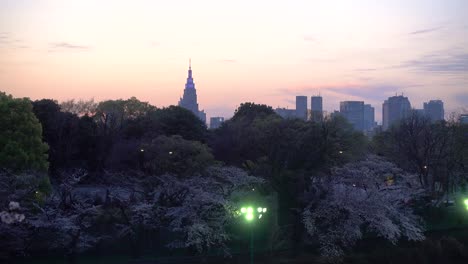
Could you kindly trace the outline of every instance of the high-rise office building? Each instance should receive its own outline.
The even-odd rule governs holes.
[[[307,120],[307,96],[296,96],[296,117],[303,120]]]
[[[444,120],[444,105],[442,101],[440,100],[430,100],[429,102],[425,102],[424,105],[424,110],[425,116],[429,118],[432,122],[443,120]]]
[[[311,120],[316,122],[320,122],[323,121],[323,101],[321,96],[312,96],[311,99]]]
[[[365,104],[364,107],[364,130],[369,131],[373,130],[373,129],[375,126],[375,109],[369,104]]]
[[[224,121],[224,117],[211,117],[210,120],[210,129],[215,129],[220,127]]]
[[[353,126],[355,130],[364,131],[364,102],[362,101],[343,101],[345,102],[340,102],[340,114],[348,120]]]
[[[411,105],[407,97],[402,96],[393,96],[384,101],[382,111],[382,122],[383,120],[382,129],[387,130],[390,126],[396,122],[409,116],[411,112]]]
[[[206,122],[206,115],[204,111],[199,111],[199,109],[197,101],[197,95],[194,82],[193,81],[191,65],[191,63],[189,60],[189,67],[187,81],[185,86],[184,93],[182,98],[180,98],[178,105],[184,108],[189,110],[202,120],[205,124]]]

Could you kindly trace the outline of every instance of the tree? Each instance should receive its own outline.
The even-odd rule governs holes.
[[[158,199],[157,204],[163,205],[165,218],[169,221],[168,228],[174,235],[174,240],[169,243],[169,247],[176,248],[192,248],[201,253],[211,248],[219,248],[224,250],[225,254],[229,254],[226,242],[232,238],[227,228],[233,224],[238,216],[235,212],[240,211],[241,199],[250,193],[252,188],[264,184],[264,180],[249,175],[241,169],[230,167],[212,167],[202,175],[181,179],[167,176],[160,177],[163,183],[158,190]]]
[[[17,171],[30,169],[46,171],[48,167],[46,150],[48,149],[47,144],[42,142],[42,130],[41,125],[35,116],[32,110],[32,105],[28,99],[16,99],[11,96],[4,93],[0,93],[0,124],[2,124],[2,128],[0,131],[0,167],[11,169]]]
[[[213,149],[216,158],[230,164],[241,165],[246,161],[256,161],[261,158],[267,157],[269,153],[269,149],[272,145],[269,140],[275,131],[275,127],[282,119],[269,106],[250,103],[244,103],[236,110],[233,118],[225,122],[222,127],[216,130],[212,136],[210,141],[210,145]]]
[[[262,104],[257,104],[248,102],[246,103],[241,103],[241,104],[235,111],[234,115],[231,120],[234,121],[240,121],[242,120],[247,123],[251,122],[255,119],[259,118],[263,118],[270,115],[277,115],[272,108],[272,107]]]
[[[43,140],[49,145],[49,155],[50,171],[52,175],[56,175],[57,170],[62,169],[71,165],[73,161],[77,159],[78,145],[77,141],[80,136],[79,125],[79,118],[74,114],[62,112],[60,111],[60,107],[57,102],[49,99],[43,99],[32,102],[33,106],[33,112],[39,120],[42,125],[43,131]]]
[[[160,136],[148,143],[143,145],[139,151],[143,158],[143,164],[144,170],[148,173],[159,175],[166,173],[178,175],[191,175],[201,172],[210,165],[214,163],[214,159],[209,149],[204,145],[199,142],[186,140],[177,135],[169,137],[165,136]]]
[[[310,191],[304,196],[307,203],[303,213],[303,220],[307,233],[319,241],[321,254],[331,257],[341,257],[346,249],[350,248],[366,234],[374,234],[396,244],[401,237],[405,237],[411,240],[420,240],[424,238],[421,219],[412,212],[411,203],[423,195],[425,191],[419,187],[417,176],[406,173],[393,164],[371,154],[365,160],[348,164],[340,168],[333,169],[329,177],[322,179],[316,179],[310,186]]]
[[[86,101],[80,99],[80,100],[76,101],[73,99],[66,101],[60,103],[60,110],[64,112],[68,112],[74,114],[78,116],[85,116],[83,115],[93,116],[96,112],[98,104],[94,102],[94,98]]]
[[[174,135],[178,135],[188,140],[194,140],[202,142],[206,141],[206,125],[196,116],[190,111],[178,106],[170,106],[160,109],[153,109],[143,116],[131,121],[127,130],[126,135],[127,137],[138,138],[153,139],[161,135],[171,136]]]
[[[463,173],[463,159],[461,154],[463,147],[467,145],[466,137],[463,134],[464,126],[454,122],[448,123],[444,121],[433,123],[426,117],[415,112],[407,118],[402,120],[388,131],[378,134],[373,141],[373,145],[376,153],[387,157],[398,164],[401,167],[411,172],[417,173],[421,186],[432,191],[435,196],[441,197],[440,193],[445,193],[449,191],[452,183],[458,181]]]
[[[119,132],[123,130],[124,127],[126,127],[128,121],[141,117],[148,113],[155,108],[148,103],[139,101],[136,97],[131,97],[130,99],[124,100],[121,99],[117,100],[109,100],[100,102],[97,106],[95,117],[99,128],[102,129],[103,134],[107,136],[114,135]]]

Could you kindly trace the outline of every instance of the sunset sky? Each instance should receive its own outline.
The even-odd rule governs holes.
[[[18,97],[28,97],[32,99],[51,98],[60,101],[74,98],[102,100],[135,97],[160,107],[176,104],[182,94],[187,74],[188,62],[191,57],[200,108],[205,110],[208,116],[232,116],[234,110],[240,103],[248,101],[270,105],[293,108],[296,95],[323,95],[325,110],[339,109],[339,100],[362,100],[376,107],[376,119],[380,121],[383,100],[396,93],[408,96],[414,108],[422,108],[422,103],[431,99],[443,99],[447,113],[468,106],[468,0],[455,0],[327,1],[221,0],[171,1],[63,0],[52,1],[32,0],[0,0],[0,90]]]

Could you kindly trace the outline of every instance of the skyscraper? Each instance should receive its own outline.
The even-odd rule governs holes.
[[[202,120],[205,124],[206,122],[206,115],[204,111],[199,111],[197,100],[197,95],[194,82],[193,81],[191,65],[191,61],[189,61],[189,67],[187,81],[185,85],[184,93],[182,98],[180,98],[178,105],[184,108],[189,110]]]
[[[363,131],[364,129],[364,102],[362,101],[343,101],[345,102],[340,102],[340,114],[348,120],[353,126],[355,130]]]
[[[311,99],[311,120],[317,122],[321,122],[323,119],[323,104],[322,97],[320,96],[312,96]]]
[[[425,102],[424,105],[424,112],[427,117],[433,122],[441,120],[444,120],[444,105],[442,101],[440,100],[430,100],[429,102]]]
[[[296,117],[303,120],[307,120],[307,96],[296,96]]]
[[[369,131],[370,131],[374,128],[375,124],[375,109],[369,104],[365,104],[364,107],[364,130]]]
[[[382,111],[382,122],[383,120],[382,129],[387,130],[390,126],[396,122],[409,116],[411,112],[411,105],[407,97],[402,96],[393,96],[384,101]]]

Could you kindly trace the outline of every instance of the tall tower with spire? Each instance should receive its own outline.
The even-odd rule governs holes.
[[[185,86],[184,93],[182,98],[180,98],[178,105],[184,108],[189,110],[202,120],[202,121],[206,123],[206,113],[203,111],[199,111],[199,109],[197,101],[197,95],[192,75],[191,63],[191,59],[189,59],[189,67],[187,80]]]

